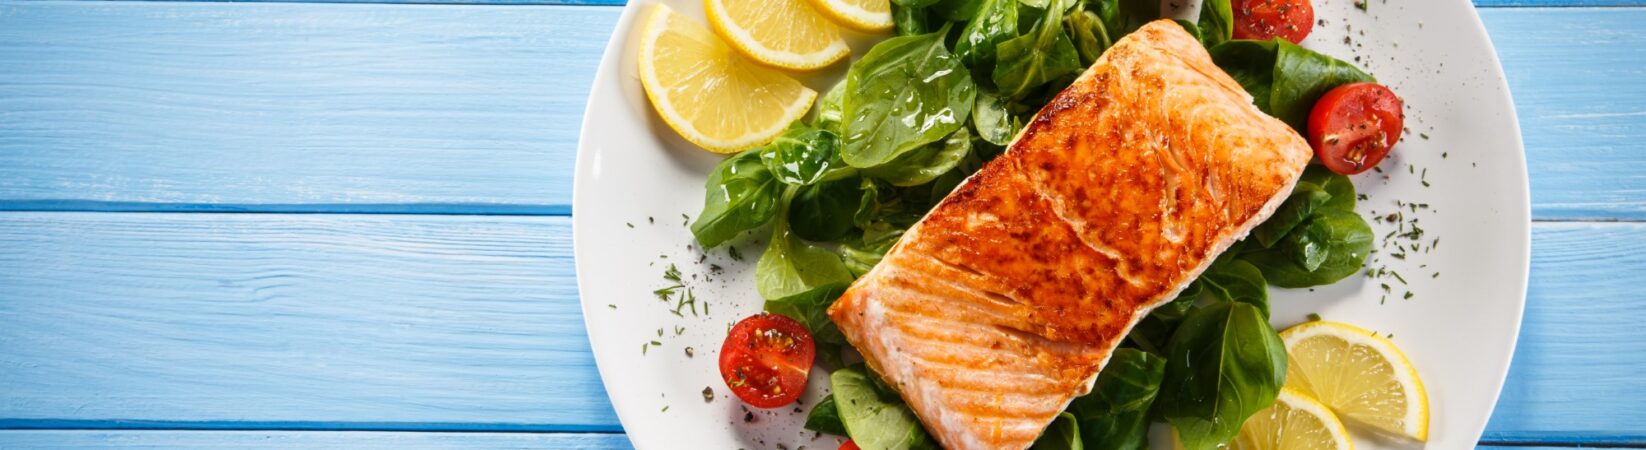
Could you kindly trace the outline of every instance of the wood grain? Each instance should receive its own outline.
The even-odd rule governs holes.
[[[619,431],[593,366],[579,317],[566,218],[546,217],[218,214],[32,213],[0,213],[0,378],[0,428],[87,428],[522,431]],[[1539,224],[1535,226],[1531,297],[1516,362],[1486,436],[1490,441],[1545,442],[1588,438],[1646,444],[1638,427],[1646,418],[1638,393],[1646,390],[1646,327],[1640,327],[1635,278],[1646,263],[1646,224]]]
[[[395,216],[63,213],[0,213],[0,347],[0,428],[91,428],[111,426],[96,421],[160,421],[116,423],[120,427],[191,428],[430,429],[554,431],[614,431],[619,429],[594,368],[579,309],[571,253],[569,219],[558,217]]]
[[[1534,218],[1541,220],[1580,219],[1646,219],[1646,171],[1638,170],[1646,165],[1646,89],[1611,85],[1612,80],[1646,80],[1646,9],[1609,9],[1565,8],[1561,9],[1485,9],[1480,11],[1504,66],[1520,117],[1528,160]]]
[[[328,212],[470,214],[568,214],[576,131],[593,71],[619,8],[580,6],[452,6],[192,3],[30,2],[0,4],[0,61],[22,62],[0,65],[0,210]],[[1636,86],[1646,69],[1646,8],[1503,8],[1481,10],[1515,92],[1527,146],[1537,220],[1646,220],[1646,155],[1646,91]]]
[[[160,204],[169,210],[259,210],[258,205],[321,204],[348,211],[351,205],[433,204],[426,212],[450,212],[457,204],[486,214],[499,204],[512,205],[503,211],[566,211],[577,129],[595,67],[618,9],[559,6],[518,8],[405,5],[336,5],[110,2],[0,2],[0,91],[0,195],[15,209],[95,209],[96,205]]]
[[[0,431],[0,447],[48,449],[105,448],[265,449],[286,448],[408,449],[451,448],[540,448],[562,450],[624,450],[633,449],[623,434],[525,433],[362,432],[240,431],[96,431],[70,430],[29,430],[25,431]]]

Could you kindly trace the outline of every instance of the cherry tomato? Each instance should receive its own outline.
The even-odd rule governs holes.
[[[1314,23],[1314,11],[1310,0],[1234,0],[1232,7],[1234,21],[1233,34],[1234,39],[1267,40],[1278,37],[1294,43],[1300,43],[1310,32]]]
[[[837,450],[861,450],[853,441],[848,440],[842,444]]]
[[[815,349],[812,337],[802,324],[786,316],[762,313],[744,319],[733,326],[721,349],[719,360],[720,372],[728,387],[747,404],[760,408],[776,408],[792,403],[803,393],[807,378],[815,357]]]
[[[1377,165],[1387,154],[1400,137],[1403,129],[1402,101],[1390,89],[1375,83],[1363,82],[1344,85],[1330,90],[1315,103],[1308,120],[1308,137],[1320,160],[1331,170],[1340,174],[1351,175],[1361,173]]]

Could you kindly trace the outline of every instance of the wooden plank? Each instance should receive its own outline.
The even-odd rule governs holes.
[[[578,311],[566,218],[520,217],[61,213],[0,213],[0,385],[0,428],[87,428],[522,431],[619,431],[593,366]],[[1642,300],[1633,281],[1646,262],[1646,223],[1538,223],[1535,228],[1531,296],[1517,358],[1486,438],[1506,442],[1564,442],[1575,439],[1646,443],[1637,425],[1645,422],[1646,327],[1637,325]]]
[[[201,211],[568,214],[576,131],[592,73],[619,9],[610,7],[552,6],[517,7],[196,3],[32,2],[0,4],[0,61],[22,62],[0,65],[0,210]],[[1646,174],[1634,169],[1646,164],[1646,91],[1635,87],[1646,71],[1646,9],[1482,9],[1514,88],[1528,147],[1536,219],[1646,219]]]
[[[617,9],[556,6],[522,8],[362,5],[104,2],[0,3],[0,72],[0,197],[10,201],[9,209],[97,209],[96,205],[171,204],[157,209],[253,209],[258,205],[338,205],[341,211],[384,204],[434,204],[429,212],[445,212],[457,204],[489,213],[492,205],[550,213],[565,212],[581,113],[598,59],[617,16]]]
[[[1483,439],[1510,441],[1535,440],[1550,436],[1583,437],[1599,441],[1646,444],[1646,431],[1639,426],[1646,422],[1646,379],[1639,375],[1646,370],[1646,327],[1640,326],[1641,312],[1646,303],[1638,286],[1640,270],[1646,266],[1646,224],[1539,224],[1534,227],[1532,274],[1525,317],[1511,372]]]
[[[362,449],[452,448],[542,448],[564,450],[622,450],[633,449],[623,434],[521,433],[365,432],[243,431],[99,431],[73,430],[14,430],[0,432],[0,447],[51,449],[90,448],[185,448],[208,449],[337,448]]]
[[[577,298],[567,217],[384,216],[228,214],[0,213],[0,384],[0,428],[224,428],[530,430],[618,431],[619,427],[592,364]]]
[[[1646,166],[1646,90],[1622,86],[1623,80],[1646,80],[1646,9],[1488,9],[1480,11],[1507,73],[1523,129],[1529,167],[1534,218],[1544,220],[1573,219],[1646,219],[1646,172],[1638,169]]]

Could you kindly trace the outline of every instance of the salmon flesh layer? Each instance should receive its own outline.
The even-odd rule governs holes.
[[[1026,449],[1074,397],[1088,393],[1097,374],[1136,322],[1155,307],[1170,300],[1226,249],[1264,219],[1286,198],[1311,156],[1310,147],[1294,130],[1255,108],[1249,95],[1213,63],[1204,48],[1175,22],[1155,21],[1119,41],[1073,84],[1045,106],[1003,154],[967,180],[906,234],[876,267],[861,278],[829,309],[829,315],[874,370],[899,392],[934,436],[948,449]]]

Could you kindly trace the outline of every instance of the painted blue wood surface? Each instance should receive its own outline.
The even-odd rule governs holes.
[[[0,406],[0,428],[138,428],[421,429],[543,431],[619,431],[598,378],[583,329],[572,265],[569,219],[561,217],[524,217],[58,213],[0,213]]]
[[[8,209],[124,209],[136,203],[160,203],[159,210],[381,211],[400,211],[419,203],[417,211],[501,213],[565,213],[581,113],[600,52],[616,18],[616,9],[557,6],[517,8],[398,5],[338,5],[100,2],[0,3],[0,160],[0,196]]]
[[[567,214],[577,127],[593,69],[619,9],[608,7],[497,7],[287,4],[44,2],[0,4],[0,62],[0,87],[0,210],[215,211],[476,214]],[[1481,10],[1508,73],[1524,128],[1533,187],[1534,217],[1540,220],[1646,219],[1646,138],[1646,62],[1646,8],[1511,8]]]

